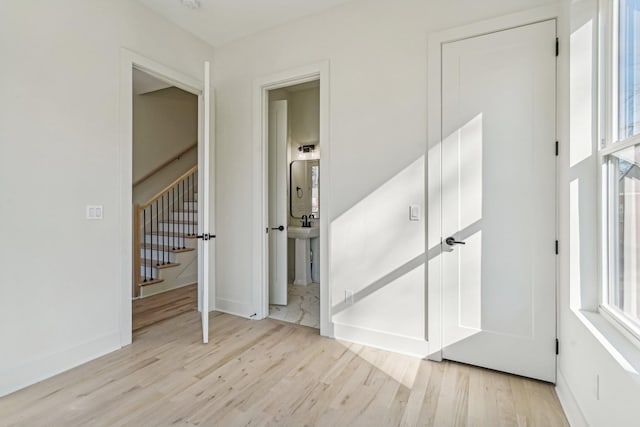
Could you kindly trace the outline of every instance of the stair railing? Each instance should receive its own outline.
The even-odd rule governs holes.
[[[137,186],[148,179],[156,174],[174,162],[182,159],[183,156],[192,150],[197,149],[197,142],[195,142],[184,149],[153,169],[142,177],[133,183],[133,187]]]
[[[144,204],[133,204],[133,297],[139,296],[139,285],[158,279],[152,266],[162,266],[171,262],[168,256],[168,252],[186,248],[186,239],[195,237],[197,230],[195,211],[191,210],[186,211],[185,202],[195,202],[195,194],[197,190],[197,166],[194,166],[156,194]]]

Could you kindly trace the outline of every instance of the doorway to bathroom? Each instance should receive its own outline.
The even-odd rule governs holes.
[[[320,329],[320,173],[320,83],[318,79],[268,91],[268,124],[267,128],[268,160],[268,208],[269,300],[268,317],[275,319]]]
[[[292,304],[288,285],[300,286],[291,290],[312,290],[299,285],[294,285],[290,278],[295,281],[295,232],[319,233],[316,242],[309,236],[309,257],[309,266],[313,269],[312,259],[316,267],[316,278],[319,274],[319,332],[321,336],[334,337],[333,323],[331,318],[332,294],[328,279],[330,252],[330,187],[326,179],[330,174],[329,101],[329,61],[322,61],[260,77],[254,81],[253,96],[254,115],[253,130],[255,179],[254,184],[255,218],[260,219],[251,225],[255,244],[252,265],[257,277],[254,288],[255,319],[264,319],[270,316],[270,309],[274,305],[280,305],[281,311]],[[280,114],[280,122],[286,117],[286,142],[294,142],[291,116],[296,108],[289,98],[289,92],[293,92],[291,99],[295,98],[296,89],[304,89],[304,83],[310,83],[306,90],[317,84],[317,119],[318,123],[317,142],[313,148],[315,159],[311,158],[312,143],[289,147],[289,158],[285,157],[288,145],[284,147],[285,156],[279,158],[284,167],[270,167],[269,121],[270,101],[286,101],[286,114]],[[317,214],[312,219],[308,214],[306,219],[318,227],[302,227],[303,218],[291,217],[290,204],[291,168],[310,163],[298,163],[294,160],[318,160],[317,174],[318,184]],[[281,285],[280,289],[286,289],[287,304],[271,304],[270,297],[271,280],[272,260],[270,255],[273,235],[280,236],[280,248],[286,247],[286,252],[280,251],[280,278],[286,277],[286,288]],[[270,185],[270,171],[279,171],[281,194],[284,187],[284,197],[280,196],[280,212],[285,211],[280,223],[270,223],[275,219],[270,216],[272,207]],[[288,88],[285,96],[275,90]],[[311,244],[316,245],[315,255],[311,253]],[[293,248],[289,259],[289,247]],[[292,152],[297,155],[291,158]],[[289,276],[289,270],[294,274]]]

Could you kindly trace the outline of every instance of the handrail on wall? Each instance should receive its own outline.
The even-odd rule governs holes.
[[[168,160],[164,162],[160,165],[133,183],[133,188],[157,173],[164,168],[175,161],[180,160],[181,157],[188,152],[197,147],[197,141],[191,145],[172,157]]]

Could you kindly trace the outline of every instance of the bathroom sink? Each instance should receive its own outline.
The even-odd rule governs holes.
[[[295,239],[295,276],[294,285],[306,286],[312,283],[311,270],[311,239],[319,237],[319,226],[310,227],[290,226],[287,228],[288,238]]]
[[[308,227],[294,226],[289,226],[287,232],[288,230],[288,238],[299,239],[307,239],[314,238],[319,236],[319,226]]]

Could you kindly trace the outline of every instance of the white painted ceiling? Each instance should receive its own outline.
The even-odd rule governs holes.
[[[229,42],[305,16],[320,12],[351,0],[200,0],[201,7],[194,10],[188,8],[181,4],[180,0],[138,0],[184,29],[214,46],[218,46]]]
[[[134,68],[133,71],[133,77],[132,81],[133,85],[133,92],[135,95],[139,95],[167,88],[172,87],[172,85],[161,80],[144,72]]]

